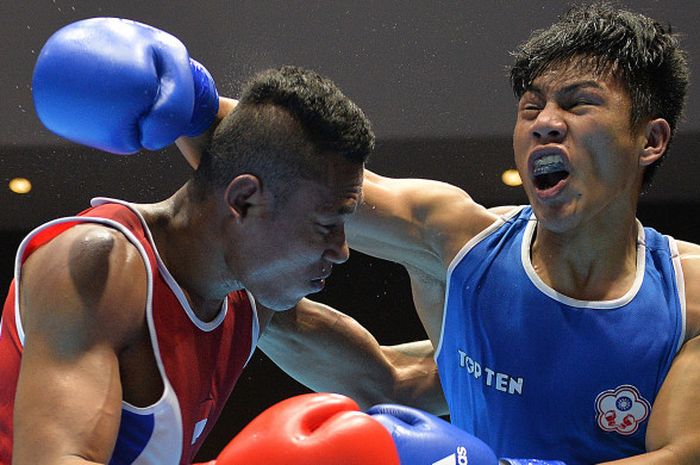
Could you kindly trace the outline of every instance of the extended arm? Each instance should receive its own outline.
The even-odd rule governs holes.
[[[325,305],[304,299],[293,310],[277,313],[273,315],[259,343],[260,347],[276,364],[301,383],[316,391],[338,392],[350,396],[364,408],[380,402],[392,402],[413,405],[440,415],[447,412],[433,357],[433,348],[428,340],[393,346],[380,346],[374,337],[355,320]]]
[[[459,187],[433,180],[388,178],[366,170],[363,188],[364,200],[360,210],[347,224],[348,241],[351,247],[373,256],[389,260],[412,268],[416,268],[439,279],[444,279],[445,270],[454,254],[467,241],[494,221],[496,216],[477,203]]]
[[[13,465],[107,463],[112,453],[120,422],[122,392],[118,357],[143,322],[145,295],[145,269],[139,254],[119,234],[105,228],[90,226],[76,226],[32,254],[23,266],[20,292],[22,321],[25,333],[25,342],[14,410]]]

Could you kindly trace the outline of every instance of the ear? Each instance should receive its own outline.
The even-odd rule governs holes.
[[[249,174],[244,174],[235,177],[228,185],[225,191],[225,198],[228,209],[234,217],[236,222],[240,223],[249,216],[252,210],[267,203],[267,193],[263,191],[261,180],[256,176]]]
[[[671,136],[671,131],[669,123],[664,118],[658,118],[650,121],[646,124],[645,134],[646,142],[640,157],[640,166],[649,166],[662,157],[666,150]]]

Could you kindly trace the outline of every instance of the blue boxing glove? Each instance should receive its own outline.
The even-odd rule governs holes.
[[[498,459],[489,446],[474,436],[431,414],[411,407],[389,404],[380,404],[369,409],[367,413],[384,425],[390,432],[399,453],[401,465],[498,465]]]
[[[204,132],[214,121],[218,108],[218,94],[212,77],[203,66],[190,58],[184,45],[172,35],[141,23],[117,18],[93,18],[76,22],[62,28],[50,37],[38,57],[33,76],[33,97],[37,114],[44,125],[59,136],[95,148],[118,154],[131,154],[143,149],[157,150],[169,145],[182,135],[194,136]]]
[[[555,460],[549,460],[527,459],[519,459],[505,458],[501,458],[500,461],[501,465],[566,465],[564,462]]]

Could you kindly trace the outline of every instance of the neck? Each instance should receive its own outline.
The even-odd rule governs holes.
[[[185,294],[195,314],[204,321],[211,321],[220,311],[222,301],[229,292],[239,288],[229,276],[226,267],[215,231],[218,227],[217,219],[221,217],[212,198],[196,200],[189,193],[190,186],[186,184],[171,197],[160,203],[143,206],[142,213],[150,229],[160,257]]]
[[[635,278],[636,272],[637,241],[638,229],[633,209],[630,214],[611,217],[594,218],[584,224],[565,232],[552,232],[540,223],[537,226],[530,253],[533,266],[540,278],[551,287],[564,295],[581,300],[609,300],[621,297],[630,289]]]

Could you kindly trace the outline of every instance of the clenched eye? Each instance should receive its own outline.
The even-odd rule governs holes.
[[[524,102],[519,105],[519,112],[522,118],[534,118],[541,110],[541,105],[535,102]]]
[[[326,235],[330,234],[334,231],[337,226],[334,224],[326,224],[318,223],[316,224],[317,228],[321,234]]]

